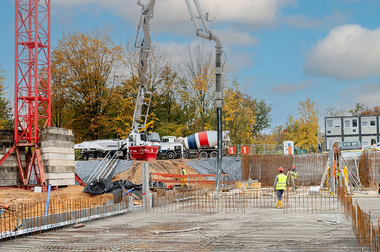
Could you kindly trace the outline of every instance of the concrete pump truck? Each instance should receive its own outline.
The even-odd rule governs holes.
[[[142,9],[135,42],[135,47],[140,49],[139,65],[138,69],[139,75],[139,84],[133,117],[132,126],[132,130],[127,139],[120,140],[114,139],[87,141],[74,145],[74,149],[80,150],[80,155],[82,159],[97,158],[104,158],[109,152],[112,157],[114,153],[118,152],[120,157],[121,156],[126,159],[130,159],[129,146],[161,146],[160,134],[156,133],[139,132],[146,127],[152,95],[152,93],[148,92],[149,80],[147,76],[148,60],[149,54],[151,50],[151,39],[149,31],[150,29],[149,25],[151,17],[153,19],[155,0],[150,0],[148,4],[144,5],[138,0],[137,4],[142,7]],[[138,42],[139,32],[142,29],[144,36],[140,43]],[[142,125],[141,123],[142,116],[144,118],[144,122]],[[145,115],[142,114],[144,106],[145,108]],[[144,101],[150,99],[147,103]]]

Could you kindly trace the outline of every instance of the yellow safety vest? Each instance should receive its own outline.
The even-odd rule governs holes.
[[[287,176],[283,174],[278,174],[280,175],[277,175],[278,180],[277,178],[276,190],[285,190],[287,183]]]
[[[181,171],[181,175],[186,175],[186,172],[183,168]]]
[[[296,179],[297,177],[297,171],[291,171],[291,175],[293,179]]]

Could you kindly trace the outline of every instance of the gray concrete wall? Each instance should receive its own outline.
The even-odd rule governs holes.
[[[16,156],[16,152],[15,152],[10,156],[1,164],[0,169],[0,187],[10,186],[21,185],[20,176],[19,176],[17,159]],[[0,130],[0,158],[2,158],[4,154],[6,154],[14,144],[14,130]],[[22,164],[25,164],[25,158],[24,151],[20,151]]]

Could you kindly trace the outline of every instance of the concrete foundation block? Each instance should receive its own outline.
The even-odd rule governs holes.
[[[42,154],[42,159],[45,160],[75,160],[75,155],[73,154],[69,154],[53,153],[44,153],[46,154]]]
[[[45,128],[41,130],[41,135],[48,134],[55,134],[68,135],[73,136],[74,134],[73,130],[61,128],[55,127],[45,127]]]
[[[0,180],[0,187],[18,186],[21,185],[21,181],[19,179],[17,180]]]
[[[73,173],[45,173],[45,178],[48,179],[54,180],[55,179],[75,179],[75,174]]]
[[[43,141],[50,140],[54,140],[70,142],[74,142],[74,137],[73,135],[69,135],[53,134],[44,134],[46,135],[41,135],[41,142]]]
[[[3,180],[19,180],[20,178],[19,173],[18,175],[18,171],[17,173],[5,173],[1,174],[0,181]]]
[[[75,179],[47,179],[47,184],[51,184],[52,186],[56,186],[71,185],[75,185]]]
[[[69,154],[73,154],[75,153],[73,148],[61,147],[60,148],[58,143],[57,145],[55,145],[58,147],[42,147],[41,149],[41,153],[43,154],[48,153],[52,153]]]
[[[2,176],[2,174],[11,173],[18,173],[18,167],[0,167],[0,180]]]
[[[62,141],[50,140],[46,140],[41,142],[41,148],[49,147],[53,147],[68,148],[73,149],[74,147],[74,142]]]
[[[44,167],[45,171],[45,172],[50,173],[75,173],[75,166],[46,166],[48,167]]]
[[[43,160],[43,163],[44,167],[51,166],[49,167],[60,166],[75,166],[75,160]]]

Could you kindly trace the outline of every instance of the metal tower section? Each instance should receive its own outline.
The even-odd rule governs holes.
[[[11,154],[16,151],[21,181],[22,185],[28,185],[33,167],[38,185],[46,186],[46,181],[42,161],[39,143],[40,135],[40,129],[47,126],[51,126],[51,71],[50,48],[50,20],[51,9],[50,0],[15,0],[16,15],[15,20],[15,123],[14,134],[15,144],[9,152],[0,160],[0,164]],[[27,146],[26,161],[25,169],[23,167],[20,160],[20,150],[25,148]]]

